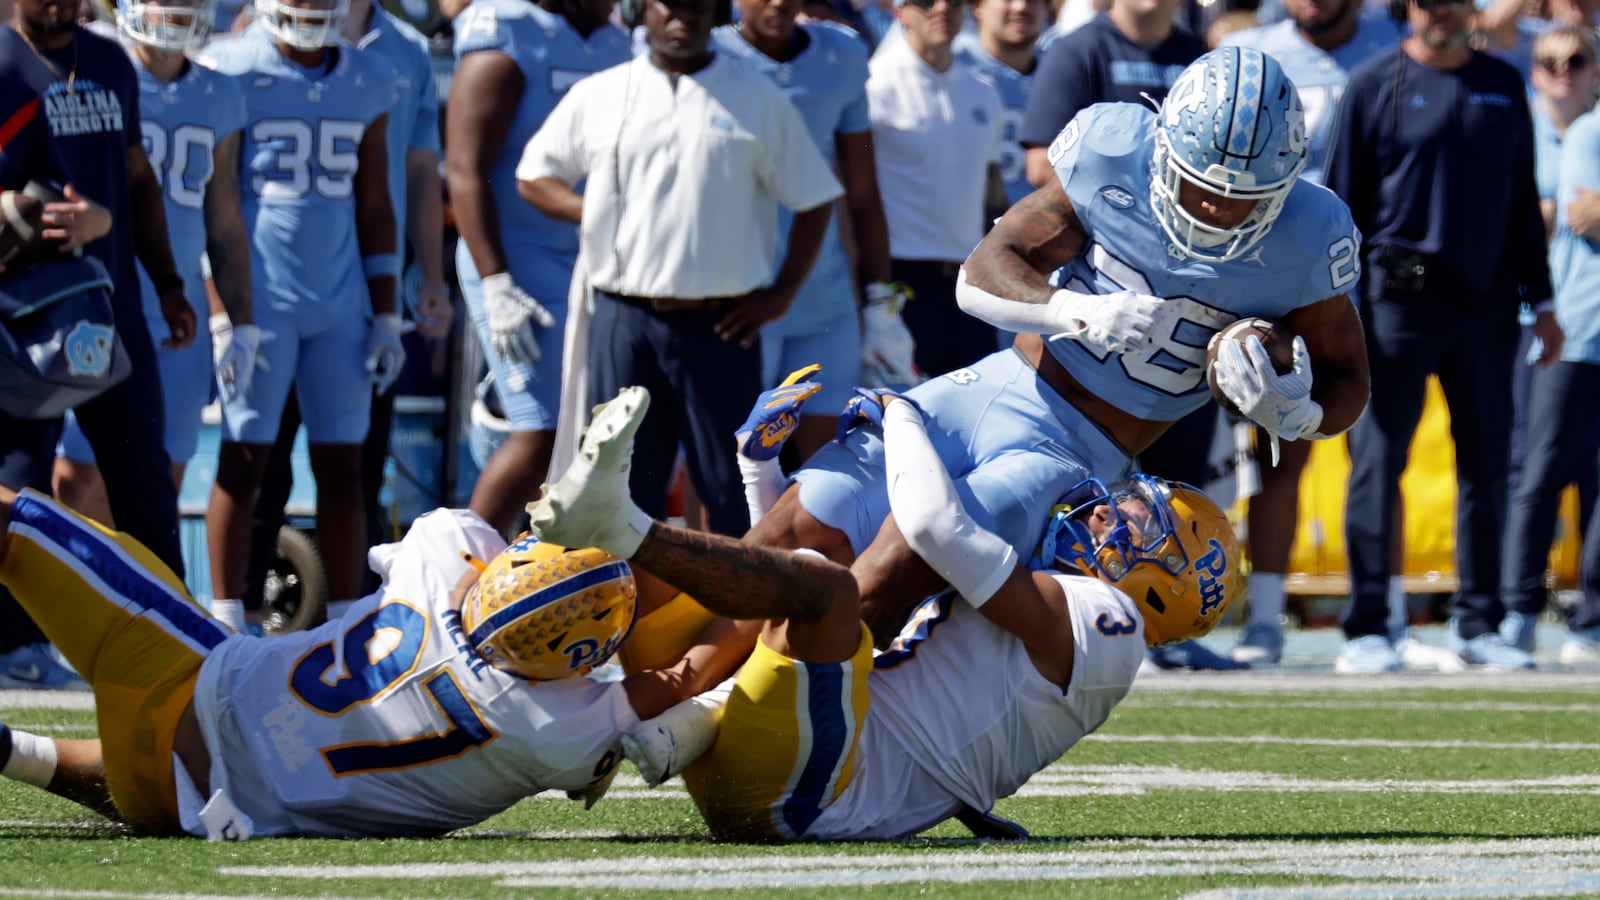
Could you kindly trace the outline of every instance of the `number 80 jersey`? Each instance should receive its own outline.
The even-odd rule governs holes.
[[[1212,334],[1239,318],[1256,317],[1278,320],[1294,309],[1354,291],[1359,275],[1359,235],[1347,206],[1331,191],[1302,179],[1295,184],[1274,227],[1242,257],[1222,263],[1182,256],[1166,237],[1151,206],[1152,159],[1157,121],[1152,110],[1132,104],[1098,104],[1081,111],[1062,131],[1049,148],[1049,160],[1090,240],[1077,257],[1055,275],[1059,286],[1091,295],[1133,291],[1167,299],[1177,310],[1161,327],[1151,350],[1122,356],[1074,339],[1052,338],[1046,346],[1080,384],[1122,410],[1148,420],[1174,421],[1208,402],[1204,371],[1207,344]]]
[[[612,751],[623,730],[638,722],[620,682],[602,683],[579,676],[535,685],[492,668],[467,646],[448,596],[468,566],[461,553],[489,560],[505,546],[489,525],[466,511],[438,510],[418,519],[401,543],[374,549],[371,556],[387,570],[383,590],[358,602],[343,618],[313,630],[265,639],[235,636],[214,650],[203,665],[195,689],[195,708],[212,757],[212,789],[223,787],[257,834],[365,835],[435,834],[477,823],[542,790],[581,790],[610,771],[620,759]]]
[[[346,322],[354,309],[364,309],[367,295],[356,231],[355,188],[359,146],[371,122],[389,111],[396,98],[394,69],[378,55],[343,44],[331,49],[332,67],[305,68],[284,57],[275,47],[271,35],[259,21],[240,35],[207,46],[203,59],[224,73],[236,76],[245,95],[247,118],[242,134],[240,186],[246,231],[251,241],[256,303],[291,313],[323,307],[319,317]]]

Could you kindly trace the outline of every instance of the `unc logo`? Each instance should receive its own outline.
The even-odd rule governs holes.
[[[1291,104],[1285,111],[1285,117],[1288,127],[1287,136],[1291,152],[1302,155],[1306,152],[1307,142],[1307,135],[1305,123],[1305,114],[1303,108],[1297,104]]]
[[[1126,210],[1131,208],[1135,201],[1134,196],[1128,191],[1116,185],[1107,185],[1100,190],[1100,195],[1111,205],[1117,208]]]
[[[109,371],[116,333],[112,328],[82,320],[74,326],[65,339],[63,348],[69,375],[82,378],[102,378]]]
[[[981,375],[969,368],[963,368],[948,373],[944,376],[959,384],[965,385],[973,383],[981,380]]]
[[[1210,549],[1193,564],[1199,575],[1198,581],[1202,600],[1199,611],[1199,617],[1205,618],[1218,609],[1226,600],[1223,578],[1229,570],[1229,563],[1224,549],[1214,537],[1209,542]]]

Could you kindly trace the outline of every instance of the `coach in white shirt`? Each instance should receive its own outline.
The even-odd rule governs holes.
[[[902,315],[916,342],[915,362],[925,374],[936,375],[968,365],[997,349],[995,331],[960,312],[955,301],[956,270],[983,236],[985,222],[1003,213],[1008,203],[998,166],[1003,124],[1003,104],[995,87],[954,55],[951,45],[966,12],[966,0],[901,0],[894,9],[906,40],[885,47],[872,58],[867,87],[879,185],[889,227],[893,278],[910,286],[916,295]]]
[[[636,436],[630,487],[641,507],[653,517],[665,517],[668,484],[680,443],[712,531],[739,537],[750,526],[731,440],[761,389],[759,328],[786,312],[818,252],[833,202],[843,191],[788,98],[768,78],[709,48],[714,0],[643,0],[622,4],[624,16],[646,27],[649,53],[581,81],[568,92],[529,142],[517,171],[520,194],[547,215],[580,224],[580,266],[597,296],[588,344],[592,403],[612,399],[623,386],[645,385],[656,400]],[[777,265],[777,205],[796,211],[781,268]],[[587,178],[582,197],[571,187]]]

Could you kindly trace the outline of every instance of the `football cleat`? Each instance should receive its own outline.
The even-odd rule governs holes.
[[[654,718],[640,722],[623,734],[622,743],[626,757],[635,764],[647,786],[656,787],[678,774],[711,749],[717,737],[722,710],[732,690],[733,678],[717,687],[677,704]]]
[[[1347,640],[1344,648],[1335,662],[1335,671],[1340,674],[1373,674],[1396,671],[1402,668],[1403,662],[1388,638],[1383,635],[1364,635]]]
[[[626,387],[612,400],[596,408],[592,422],[584,432],[577,457],[555,485],[546,485],[539,498],[526,506],[533,530],[545,539],[566,545],[600,547],[623,558],[631,557],[650,530],[652,520],[632,503],[629,480],[633,439],[649,408],[651,394],[643,387]]]

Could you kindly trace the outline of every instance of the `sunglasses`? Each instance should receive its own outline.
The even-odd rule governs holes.
[[[1471,0],[1414,0],[1417,6],[1424,11],[1431,12],[1437,8],[1455,6],[1463,6],[1468,4]]]
[[[1583,71],[1591,64],[1591,60],[1584,54],[1574,54],[1563,59],[1542,58],[1537,61],[1538,66],[1553,74],[1559,72],[1564,64],[1569,73],[1575,74]]]
[[[913,6],[920,9],[925,10],[931,9],[939,0],[903,0],[903,4]],[[945,0],[950,7],[958,7],[965,4],[968,0]]]

